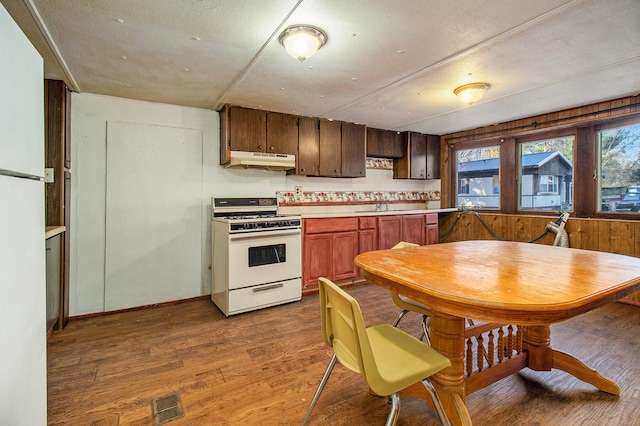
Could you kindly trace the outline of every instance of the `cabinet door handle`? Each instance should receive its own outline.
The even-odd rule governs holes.
[[[282,283],[277,283],[279,284],[274,284],[262,287],[256,288],[255,288],[252,290],[254,293],[278,288],[282,287],[285,285]]]
[[[259,150],[262,150],[263,148],[262,144],[261,146],[260,144],[258,147]]]
[[[274,149],[274,147],[272,146],[269,148],[272,152]]]

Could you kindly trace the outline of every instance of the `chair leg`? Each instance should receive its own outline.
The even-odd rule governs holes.
[[[430,320],[430,316],[426,315],[423,315],[422,320],[423,335],[428,346],[429,345],[430,347],[430,335],[429,330]],[[421,339],[422,341],[422,337],[421,335]]]
[[[431,398],[439,418],[441,422],[444,426],[452,426],[445,412],[441,401],[436,391],[431,382],[427,379],[423,379],[422,382],[425,387]]]
[[[400,398],[397,393],[393,393],[390,397],[392,403],[392,407],[387,419],[385,426],[395,426],[399,416],[400,404]]]
[[[397,326],[400,321],[408,312],[408,310],[402,310],[401,313],[400,311],[391,325],[394,327],[398,327]]]
[[[326,384],[331,373],[336,363],[337,359],[335,352],[330,360],[325,372],[311,401],[308,409],[302,422],[303,426],[307,423],[311,413],[316,404],[323,389]]]

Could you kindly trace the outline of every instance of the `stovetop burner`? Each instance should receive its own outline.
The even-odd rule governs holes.
[[[262,230],[294,229],[301,227],[302,219],[300,215],[283,215],[277,214],[277,201],[275,198],[253,199],[212,199],[213,213],[213,221],[225,223],[229,232],[252,232]]]
[[[233,214],[228,216],[224,216],[224,218],[230,221],[239,220],[263,219],[267,219],[282,218],[289,217],[288,215],[268,214],[255,214],[251,215]]]

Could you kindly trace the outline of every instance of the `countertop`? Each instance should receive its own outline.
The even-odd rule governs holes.
[[[64,226],[46,226],[45,231],[45,239],[48,239],[53,237],[66,231],[66,227]]]
[[[356,206],[325,206],[303,207],[283,207],[279,208],[279,214],[299,214],[304,218],[321,218],[344,217],[359,217],[372,216],[395,215],[418,214],[457,212],[458,208],[431,208],[427,209],[403,208],[400,206],[390,206],[390,210],[375,211],[375,205],[358,205]]]

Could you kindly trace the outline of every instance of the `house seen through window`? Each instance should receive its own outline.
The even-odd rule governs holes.
[[[534,141],[519,144],[520,151],[519,166],[519,187],[520,195],[519,206],[521,210],[572,210],[573,182],[573,154],[574,136],[566,136],[558,138]]]
[[[476,208],[485,209],[498,209],[500,205],[500,146],[456,150],[457,207],[468,209]]]

